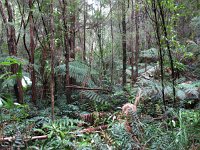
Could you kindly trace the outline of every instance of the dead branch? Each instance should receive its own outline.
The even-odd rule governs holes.
[[[68,85],[70,86],[65,86],[68,88],[80,90],[89,90],[98,91],[99,90],[111,92],[110,91],[109,89],[97,88],[92,88],[84,87],[73,85]]]
[[[25,136],[24,141],[37,140],[35,139],[41,140],[46,139],[49,137],[47,135],[43,135],[41,136],[36,136],[30,137],[32,136],[26,137]],[[15,140],[17,138],[13,136],[14,137],[8,137],[2,138],[1,136],[0,141],[1,142],[7,142],[5,141],[11,142]]]
[[[78,132],[81,133],[92,133],[96,131],[99,131],[104,130],[108,128],[108,125],[100,125],[102,126],[95,127],[91,127],[84,129]]]

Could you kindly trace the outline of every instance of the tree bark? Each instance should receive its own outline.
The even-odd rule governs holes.
[[[29,18],[30,38],[30,57],[31,55],[30,62],[30,66],[31,64],[30,68],[31,74],[32,88],[31,86],[32,92],[32,101],[35,105],[36,103],[36,79],[34,65],[34,53],[35,49],[34,34],[34,29],[33,14],[32,8],[33,6],[33,1],[31,0],[29,0],[29,7],[30,11]]]
[[[112,6],[112,1],[110,0],[110,11],[111,19],[110,17],[111,23],[110,21],[111,35],[111,85],[113,85],[113,79],[114,65],[114,50],[113,43],[114,39],[113,30],[113,20],[112,13],[113,15],[112,11],[113,13]]]
[[[51,117],[52,115],[52,120],[54,120],[54,87],[55,83],[54,78],[54,57],[55,51],[54,36],[54,23],[53,8],[54,6],[53,1],[55,0],[51,0],[50,7],[50,42],[51,58],[51,81],[50,85],[51,95],[51,102],[52,112]]]
[[[86,0],[84,0],[84,38],[83,51],[83,61],[86,61],[86,16],[87,12],[86,5]]]
[[[123,59],[123,63],[122,78],[122,84],[125,88],[126,82],[126,69],[127,63],[126,65],[127,60],[126,51],[126,13],[125,9],[126,5],[126,0],[123,0],[122,3],[122,43]]]
[[[157,13],[157,11],[156,0],[152,0],[152,8],[154,16],[154,24],[156,32],[156,37],[159,50],[160,66],[161,79],[162,91],[162,98],[165,110],[166,110],[165,94],[164,91],[164,77],[163,62],[163,53],[161,43],[160,30],[159,17]]]
[[[170,63],[171,70],[172,72],[171,76],[172,80],[173,96],[173,104],[175,107],[176,103],[176,97],[175,82],[176,78],[175,77],[174,65],[174,61],[172,56],[171,51],[170,43],[168,39],[167,27],[164,14],[163,6],[160,5],[162,5],[160,1],[158,1],[158,6],[159,10],[162,23],[162,26],[161,26],[163,29],[165,38],[166,48],[167,46],[168,55]]]
[[[62,12],[63,26],[63,33],[64,43],[64,47],[65,55],[64,53],[65,61],[66,72],[65,79],[65,91],[66,99],[67,103],[70,103],[71,101],[71,89],[70,89],[66,87],[70,85],[70,81],[69,66],[70,49],[70,41],[69,43],[70,39],[69,37],[68,30],[69,30],[67,22],[67,18],[66,14],[68,13],[66,8],[67,4],[68,3],[64,0],[60,0],[60,4]]]
[[[0,1],[0,12],[2,16],[4,24],[6,25],[7,36],[7,40],[9,55],[15,57],[17,56],[17,51],[16,38],[16,34],[14,25],[12,24],[14,21],[13,10],[12,8],[9,0],[5,0],[5,6],[7,10],[7,16],[3,6],[2,1]],[[15,95],[16,93],[17,102],[19,103],[23,103],[23,89],[21,81],[22,77],[17,76],[16,81],[16,86],[17,86]],[[19,66],[16,64],[12,64],[11,66],[11,70],[12,74],[17,74],[17,73]]]
[[[133,31],[134,17],[134,4],[133,0],[132,1],[132,7],[131,20],[131,24],[132,22],[131,27],[131,72],[132,86],[133,86],[135,82],[134,69],[134,63],[135,65],[134,60],[135,52],[134,48],[133,39]]]
[[[136,40],[135,47],[135,68],[136,66],[135,75],[135,79],[134,77],[135,81],[136,82],[138,75],[138,65],[139,51],[139,7],[138,0],[135,0],[135,25],[136,37],[135,42]]]

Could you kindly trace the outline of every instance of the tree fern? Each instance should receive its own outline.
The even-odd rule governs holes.
[[[82,63],[77,61],[74,61],[69,63],[69,67],[70,77],[75,78],[77,82],[81,83],[86,82],[89,87],[96,87],[95,83],[92,81],[91,76],[91,75],[95,75],[96,73],[96,71],[94,70],[90,71],[90,68],[86,65]],[[56,67],[56,73],[60,74],[61,75],[65,75],[66,71],[66,69],[65,64],[63,64]]]
[[[189,84],[185,83],[179,84],[177,87],[179,92],[181,89],[185,94],[186,95],[190,95],[195,98],[199,98],[200,81],[197,81]],[[181,97],[180,93],[178,96],[179,97],[180,96]],[[187,97],[188,96],[184,97],[187,98]]]
[[[154,48],[152,48],[147,50],[141,51],[140,56],[140,57],[145,58],[157,58],[158,56],[158,50]]]
[[[98,102],[102,102],[103,100],[103,99],[100,95],[93,91],[81,91],[80,93],[82,94],[90,100],[92,100]]]
[[[184,100],[186,98],[186,94],[183,90],[179,89],[178,89],[176,93],[177,97],[182,100]]]

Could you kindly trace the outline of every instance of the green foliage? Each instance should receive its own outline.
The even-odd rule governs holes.
[[[173,114],[174,118],[169,118],[168,123],[167,121],[159,122],[154,122],[146,124],[145,125],[144,133],[145,141],[144,140],[145,145],[149,145],[151,150],[152,149],[159,149],[163,150],[168,149],[180,150],[189,149],[189,147],[192,143],[194,141],[190,140],[195,138],[193,137],[199,137],[199,132],[196,130],[199,130],[199,120],[200,122],[199,115],[199,111],[191,111],[181,110],[176,113],[174,110]],[[199,139],[197,143],[200,143]],[[172,119],[175,118],[177,119]]]
[[[40,131],[43,135],[44,133],[48,134],[48,139],[44,142],[40,148],[43,150],[48,149],[73,149],[77,146],[76,145],[74,140],[76,139],[76,135],[74,131],[78,129],[77,125],[78,123],[82,123],[83,122],[78,120],[67,118],[69,117],[64,117],[64,118],[54,121],[56,122],[51,122],[43,126],[42,130],[38,129],[37,131]]]
[[[183,83],[178,85],[177,88],[177,97],[181,99],[181,100],[188,99],[195,99],[199,98],[199,96],[200,92],[199,94],[200,81],[198,81],[188,84],[184,83],[186,84]]]
[[[22,66],[27,63],[25,62],[27,61],[18,58],[16,57],[7,57],[1,61],[0,62],[0,66],[9,67],[13,65],[18,65],[18,69],[16,73],[17,74],[12,74],[11,72],[7,71],[7,70],[0,75],[0,81],[1,81],[2,79],[2,83],[0,82],[1,88],[0,89],[0,90],[4,90],[5,91],[5,90],[11,88],[9,87],[13,87],[16,82],[17,77],[18,78],[22,78],[23,76]],[[3,92],[5,93],[7,92]]]
[[[89,99],[94,101],[101,102],[103,101],[102,97],[100,97],[100,95],[93,91],[81,91],[80,93],[85,95],[83,96],[85,96]]]
[[[0,65],[5,66],[10,66],[14,64],[22,65],[26,63],[25,61],[16,57],[7,57],[6,59],[0,62]]]
[[[152,48],[147,50],[141,51],[140,56],[140,57],[145,58],[158,58],[158,50],[154,48]]]
[[[191,26],[196,34],[197,35],[199,35],[200,33],[200,16],[198,16],[194,17],[191,21]]]
[[[26,118],[28,117],[28,113],[29,109],[28,105],[24,105],[26,104],[22,105],[17,103],[14,103],[12,99],[5,99],[7,100],[2,100],[3,105],[1,109],[5,110],[1,112],[1,118],[2,120],[0,121],[21,121]]]
[[[116,123],[115,125],[114,123],[110,130],[110,132],[114,141],[114,143],[117,149],[122,149],[129,150],[134,148],[138,148],[137,144],[136,143],[133,139],[131,134],[126,131],[125,128],[124,123]]]
[[[96,87],[95,83],[92,81],[91,77],[92,75],[96,75],[97,74],[95,70],[90,71],[90,68],[86,65],[85,64],[78,61],[74,61],[69,63],[69,67],[70,77],[74,78],[75,80],[76,78],[76,82],[81,83],[85,83],[90,87]],[[56,73],[57,73],[64,76],[66,73],[66,69],[65,64],[61,65],[60,65],[56,67]]]

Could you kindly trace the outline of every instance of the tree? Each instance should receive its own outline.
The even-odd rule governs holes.
[[[31,62],[30,67],[31,74],[32,88],[32,101],[35,105],[36,103],[36,78],[34,66],[34,55],[35,49],[34,34],[35,36],[34,31],[35,31],[34,28],[33,13],[33,1],[31,0],[29,0],[29,7],[30,11],[29,16],[29,24],[30,28],[29,26],[30,34],[30,58],[31,56],[30,60],[30,64]]]
[[[126,65],[127,67],[126,63],[127,61],[126,46],[126,9],[125,11],[126,5],[126,0],[123,0],[122,3],[121,7],[122,13],[122,23],[121,21],[122,29],[122,43],[123,59],[123,63],[122,78],[122,83],[124,87],[126,84]]]
[[[1,0],[0,1],[0,12],[2,16],[3,20],[4,23],[6,27],[7,37],[7,43],[8,47],[9,55],[13,57],[17,57],[17,50],[16,33],[14,23],[14,19],[13,10],[12,6],[9,0],[5,0],[5,6],[7,10],[7,15]],[[21,81],[22,77],[19,75],[17,75],[16,80],[16,84],[15,93],[17,97],[17,102],[22,103],[23,103],[23,90]],[[19,66],[16,64],[12,64],[11,67],[11,71],[13,74],[17,74],[18,70],[20,66]]]
[[[70,50],[70,46],[71,44],[69,36],[69,29],[67,19],[68,21],[67,14],[68,12],[66,7],[68,6],[66,1],[65,0],[59,1],[60,2],[61,12],[62,10],[62,14],[63,26],[62,24],[63,33],[64,49],[65,65],[66,70],[65,81],[65,91],[67,103],[70,103],[71,101],[71,90],[69,89],[70,81],[69,66]]]
[[[54,10],[54,5],[53,5],[54,0],[51,0],[50,7],[50,42],[51,58],[51,82],[50,86],[51,96],[52,114],[52,120],[54,120],[54,88],[55,84],[54,77],[54,60],[55,48],[54,39],[55,41],[54,36],[54,18],[53,14]]]
[[[138,66],[139,52],[139,8],[140,10],[139,6],[140,8],[138,1],[139,0],[135,0],[135,28],[136,36],[135,43],[136,41],[135,46],[135,68],[136,66],[135,75],[135,81],[137,80],[138,74]]]

